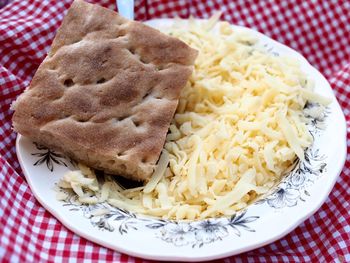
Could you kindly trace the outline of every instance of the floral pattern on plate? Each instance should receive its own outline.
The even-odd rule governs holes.
[[[118,232],[122,235],[126,234],[130,231],[138,231],[141,225],[154,231],[156,236],[167,243],[171,243],[176,246],[184,246],[191,245],[193,248],[202,246],[225,238],[231,232],[237,236],[241,236],[243,230],[251,232],[256,232],[248,224],[260,218],[257,216],[247,216],[247,210],[242,211],[226,218],[215,218],[198,221],[178,221],[155,219],[154,218],[138,216],[128,211],[119,208],[113,207],[106,203],[102,203],[93,205],[86,205],[76,204],[76,195],[70,195],[65,202],[64,206],[69,207],[69,211],[80,211],[84,217],[90,220],[91,224],[103,231]],[[114,227],[114,222],[119,222],[119,227]]]

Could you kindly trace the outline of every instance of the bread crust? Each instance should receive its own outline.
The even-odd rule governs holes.
[[[190,77],[197,52],[179,40],[164,34],[139,22],[130,21],[105,8],[87,3],[81,0],[75,0],[62,23],[52,44],[50,52],[38,69],[30,85],[14,104],[13,127],[17,132],[51,148],[61,151],[76,160],[95,168],[136,180],[145,180],[151,176],[164,144],[167,132],[178,103],[180,92]]]

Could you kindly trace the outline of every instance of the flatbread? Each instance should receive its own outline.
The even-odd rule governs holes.
[[[99,6],[76,0],[72,5],[63,21],[52,44],[51,50],[37,71],[29,87],[14,103],[13,127],[17,132],[53,149],[61,151],[69,156],[94,168],[138,180],[145,180],[151,176],[164,144],[167,132],[178,103],[179,94],[189,78],[197,52],[178,39],[168,36],[139,22],[130,21],[120,16],[115,12]]]

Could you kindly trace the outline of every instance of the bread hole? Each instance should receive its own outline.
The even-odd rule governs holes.
[[[95,83],[100,84],[107,82],[106,81],[106,79],[105,78],[101,78]]]
[[[147,157],[143,157],[141,160],[142,163],[146,163],[147,161]]]
[[[160,95],[156,94],[153,94],[153,98],[158,100],[162,100],[163,99]]]
[[[116,117],[112,119],[112,123],[116,125],[125,120],[129,118],[129,116],[119,116],[121,117]]]
[[[151,91],[150,89],[149,92],[148,90],[142,98],[142,100],[144,100],[150,95]]]
[[[76,119],[74,120],[80,123],[83,123],[89,121],[88,119],[81,118],[77,117],[73,118]]]
[[[121,116],[116,119],[118,122],[119,122],[124,120],[128,118],[130,116]]]
[[[114,160],[108,160],[107,163],[109,165],[113,165],[117,162]]]
[[[161,100],[164,98],[162,97],[158,94],[155,94],[154,89],[152,90],[150,90],[147,92],[146,93],[142,98],[142,101],[144,101],[148,99],[148,98],[152,99]]]
[[[74,85],[74,81],[71,79],[66,79],[64,82],[64,86],[69,87],[73,86]]]
[[[118,167],[120,167],[120,169],[125,171],[127,168],[125,164],[122,164]]]
[[[101,66],[105,65],[108,61],[108,59],[104,59],[101,63]]]
[[[89,122],[92,117],[91,115],[91,117],[85,116],[86,117],[82,116],[75,116],[77,115],[73,116],[73,119],[77,122],[82,123]]]
[[[135,49],[134,48],[130,48],[128,49],[131,54],[135,55]]]
[[[125,151],[119,152],[117,153],[117,157],[122,157],[128,155],[128,153],[126,149]]]
[[[148,61],[141,57],[140,54],[138,54],[134,48],[128,48],[129,52],[133,55],[134,55],[137,60],[144,64],[148,64],[151,62],[149,61]]]
[[[83,123],[88,121],[89,120],[81,119],[77,119],[77,122]]]
[[[155,90],[153,90],[149,92],[149,96],[150,96],[154,99],[158,100],[162,100],[163,98],[158,94],[157,94]]]
[[[144,64],[149,64],[149,61],[147,61],[143,58],[140,56],[139,55],[139,60]]]
[[[137,120],[132,120],[135,126],[135,127],[139,127],[141,124],[141,122]]]

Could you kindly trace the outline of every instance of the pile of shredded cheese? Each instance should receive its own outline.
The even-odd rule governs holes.
[[[79,164],[79,170],[68,172],[58,185],[66,190],[73,191],[78,197],[78,202],[92,204],[106,201],[113,206],[158,217],[176,219],[198,219],[232,214],[248,205],[260,195],[265,193],[281,179],[297,158],[304,159],[304,149],[312,144],[312,138],[307,127],[307,121],[303,114],[303,109],[307,101],[327,104],[327,100],[312,91],[312,84],[301,70],[297,62],[291,58],[274,55],[263,49],[252,35],[242,32],[234,32],[228,23],[220,22],[217,28],[213,30],[217,17],[206,22],[190,21],[187,27],[172,28],[170,34],[179,38],[199,51],[192,77],[182,92],[178,107],[169,131],[164,149],[152,178],[144,186],[132,189],[123,189],[109,176],[105,176],[103,182],[98,182],[93,170]],[[64,200],[68,196],[61,191],[58,198]]]

